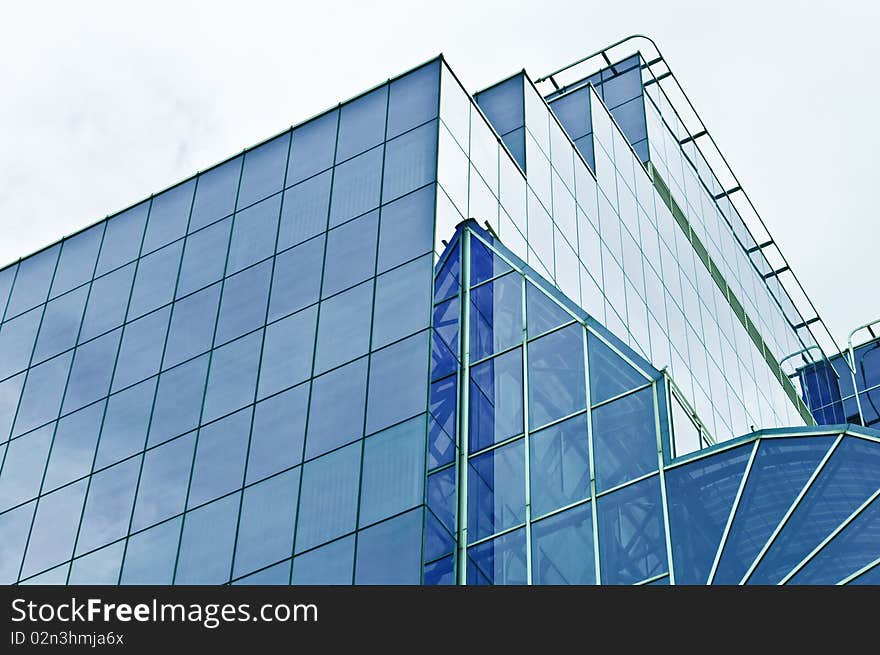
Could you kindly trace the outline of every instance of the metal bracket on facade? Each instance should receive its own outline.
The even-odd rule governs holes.
[[[679,145],[685,145],[688,143],[708,134],[707,130],[701,130],[694,134],[684,138],[679,141]]]
[[[737,192],[742,190],[742,186],[737,185],[725,191],[718,194],[714,195],[715,200],[719,200],[729,196]]]
[[[790,270],[790,266],[786,265],[769,273],[763,274],[763,277],[765,280],[774,277],[781,275],[781,274]]]
[[[776,243],[772,240],[769,240],[748,249],[745,251],[749,254],[759,251]]]

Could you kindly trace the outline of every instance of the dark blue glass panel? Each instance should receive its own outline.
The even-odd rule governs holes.
[[[538,516],[588,497],[590,493],[589,447],[586,414],[582,414],[530,435],[530,462],[531,504],[533,516]]]
[[[383,148],[377,147],[335,167],[330,215],[330,227],[338,225],[352,218],[365,213],[379,206],[381,189]]]
[[[717,584],[738,584],[754,559],[834,440],[829,437],[812,437],[761,441],[744,489],[713,581]]]
[[[154,197],[151,206],[142,251],[144,253],[149,253],[178,239],[185,235],[189,218],[195,186],[195,180],[189,180]]]
[[[591,170],[595,170],[595,160],[593,134],[592,133],[577,140],[575,144],[578,150]]]
[[[176,297],[180,298],[219,280],[223,277],[232,222],[232,218],[227,218],[204,229],[189,235],[186,239]]]
[[[272,261],[266,261],[227,278],[224,284],[215,338],[215,344],[225,343],[245,334],[265,324],[270,282],[272,273]]]
[[[136,264],[131,264],[93,281],[79,337],[80,342],[84,342],[117,326],[121,325],[125,319]]]
[[[237,204],[239,208],[246,207],[280,190],[283,186],[289,152],[291,133],[287,132],[282,135],[245,153]]]
[[[56,430],[43,488],[44,492],[55,488],[88,474],[91,469],[103,417],[105,402],[99,402],[82,409],[61,419]]]
[[[156,378],[152,378],[109,397],[95,463],[96,469],[121,460],[144,449],[156,385]]]
[[[638,97],[616,107],[612,112],[614,118],[620,127],[627,140],[633,143],[643,140],[647,137],[644,102],[643,97]]]
[[[356,443],[304,464],[296,539],[296,552],[304,551],[352,531],[356,525],[361,456],[361,443]],[[294,575],[296,579],[297,566],[294,562]]]
[[[154,445],[195,428],[198,424],[201,407],[208,364],[208,356],[204,355],[173,369],[163,372],[160,377],[150,429],[148,444]]]
[[[449,252],[440,269],[435,275],[434,294],[434,299],[435,303],[457,294],[461,286],[460,273],[461,275],[460,256],[460,250],[457,241],[450,253],[448,249],[443,253]]]
[[[372,345],[373,349],[381,347],[419,330],[427,328],[430,320],[431,296],[432,257],[427,255],[379,276],[376,282],[375,313],[372,331]]]
[[[201,428],[199,432],[187,506],[192,508],[241,487],[243,483],[252,415],[252,409],[247,408]]]
[[[589,90],[585,88],[568,94],[553,101],[549,106],[565,129],[568,135],[573,141],[592,132],[590,105],[590,97]]]
[[[438,123],[434,121],[410,131],[387,142],[386,149],[382,196],[383,202],[390,201],[436,180],[437,176],[437,151]]]
[[[193,232],[219,219],[230,215],[234,211],[243,157],[240,156],[200,174],[198,178],[188,231]]]
[[[423,557],[424,560],[432,560],[444,555],[452,552],[455,547],[455,540],[452,535],[442,524],[432,512],[427,512],[425,515]]]
[[[185,514],[174,584],[218,584],[226,582],[229,578],[233,553],[236,525],[241,495],[237,493]]]
[[[535,523],[532,527],[532,584],[575,585],[596,583],[593,538],[592,513],[590,504],[585,504],[566,511]]]
[[[422,519],[422,510],[418,509],[363,530],[359,533],[357,541],[357,560],[355,584],[391,584],[396,585],[419,584],[421,575]]]
[[[388,429],[365,440],[359,519],[360,526],[364,526],[401,512],[422,502],[423,497],[425,442],[425,417],[421,416]]]
[[[342,106],[340,117],[336,156],[336,161],[341,162],[382,142],[385,137],[386,114],[388,101],[388,84]]]
[[[454,564],[452,556],[450,556],[424,566],[423,584],[431,586],[436,585],[455,585],[454,570]]]
[[[267,399],[256,405],[251,440],[249,449],[246,482],[250,483],[300,463],[302,459],[308,401],[309,385],[304,384]]]
[[[137,258],[139,254],[150,202],[146,201],[108,220],[95,273],[97,277]]]
[[[21,392],[25,379],[25,372],[0,382],[0,438],[5,439],[9,437],[11,429],[18,405]]]
[[[190,433],[146,452],[132,520],[132,530],[137,531],[184,511],[195,443],[195,433]]]
[[[470,238],[471,257],[470,276],[470,283],[472,286],[501,275],[512,269],[509,264],[480,240],[476,238]]]
[[[86,405],[108,394],[122,330],[118,329],[81,346],[76,349],[64,398],[63,412],[67,413]]]
[[[320,116],[293,130],[292,143],[290,150],[287,179],[287,185],[296,183],[317,173],[333,166],[334,158],[339,110],[334,110]]]
[[[118,581],[125,543],[123,540],[73,561],[68,582],[71,585],[116,585]]]
[[[49,425],[11,441],[8,446],[0,475],[0,511],[6,509],[38,496],[43,474],[45,469],[55,425]]]
[[[267,326],[265,335],[260,373],[258,398],[262,398],[292,386],[309,378],[311,374],[317,313],[317,307],[313,306]]]
[[[182,518],[177,518],[132,536],[128,539],[121,578],[121,584],[156,584],[167,585],[172,583],[180,536]]]
[[[390,89],[388,115],[387,138],[391,138],[427,121],[437,116],[439,104],[439,80],[440,62],[434,61],[392,82]]]
[[[417,414],[425,411],[427,403],[429,337],[429,332],[427,330],[371,354],[366,429],[366,433],[369,434]]]
[[[73,353],[69,352],[30,369],[23,391],[12,435],[19,435],[57,418]]]
[[[59,244],[42,251],[23,260],[19,264],[18,271],[6,309],[6,319],[11,318],[46,301],[61,248]]]
[[[328,223],[332,172],[326,171],[294,186],[285,191],[282,206],[277,249],[280,251],[313,237],[325,231]]]
[[[642,91],[642,82],[640,69],[636,67],[603,81],[600,87],[600,91],[603,99],[607,107],[613,108],[630,99],[641,95]],[[615,69],[619,72],[622,70],[615,65]],[[606,72],[611,72],[610,69]]]
[[[153,375],[159,371],[172,307],[168,306],[125,325],[113,380],[112,390],[116,391]]]
[[[431,386],[429,403],[430,407],[428,441],[428,468],[432,469],[444,464],[452,462],[454,456],[457,410],[457,380],[455,376],[451,376],[434,383]]]
[[[178,241],[144,257],[139,261],[127,316],[129,320],[135,318],[155,309],[173,300],[183,245],[183,241]]]
[[[176,365],[210,349],[214,335],[215,324],[221,293],[221,284],[215,284],[210,287],[176,302],[172,313],[163,363],[165,369]]]
[[[50,297],[55,297],[83,284],[92,278],[106,223],[101,223],[64,241],[51,289]]]
[[[269,319],[271,321],[296,311],[318,301],[320,290],[324,252],[324,238],[320,237],[309,241],[278,255],[275,264],[270,302]]]
[[[140,467],[140,458],[133,458],[95,474],[91,479],[76,545],[76,555],[80,555],[122,537],[127,533],[135,494],[135,490]]]
[[[0,557],[0,583],[5,585],[14,583],[18,578],[19,570],[35,507],[35,503],[30,503],[0,515],[0,543],[4,543],[3,552],[3,557]]]
[[[880,478],[880,447],[875,443],[853,437],[846,437],[840,444],[806,494],[748,580],[748,584],[775,584],[790,571],[878,488],[877,482]]]
[[[524,121],[524,78],[522,74],[518,74],[513,77],[475,95],[475,100],[499,134],[504,134],[523,125]]]
[[[40,307],[27,312],[3,324],[0,330],[0,379],[5,378],[14,373],[26,369],[31,362],[31,356],[34,349],[35,341],[44,309]]]
[[[427,501],[428,507],[450,533],[455,531],[455,520],[457,512],[456,472],[455,467],[448,467],[427,477]]]
[[[380,219],[378,257],[378,273],[390,269],[421,254],[430,252],[433,247],[434,215],[434,204],[435,186],[431,185],[400,198],[382,207]]]
[[[271,478],[244,490],[236,544],[233,578],[291,556],[293,542],[300,473],[299,469],[295,469]]]
[[[753,447],[749,444],[668,470],[665,477],[675,578],[677,584],[706,584],[735,497]]]
[[[457,356],[459,349],[459,298],[454,298],[435,306],[433,318],[432,349],[432,378],[438,378],[454,372],[458,369],[458,361]]]
[[[880,565],[874,565],[872,568],[860,575],[849,583],[855,585],[880,585]]]
[[[213,351],[204,404],[202,421],[207,422],[224,415],[254,401],[262,339],[262,331],[258,331]]]
[[[262,570],[234,581],[233,585],[289,585],[291,565],[291,559],[288,560]]]
[[[338,447],[362,436],[367,377],[367,359],[363,358],[313,379],[306,450],[306,458],[309,459]]]
[[[598,528],[601,580],[602,584],[630,584],[644,580],[667,570],[666,549],[659,477],[655,476],[597,499]]]
[[[502,136],[502,140],[507,147],[514,159],[519,165],[522,170],[526,171],[525,140],[525,128],[520,128]]]
[[[589,364],[591,403],[596,404],[620,394],[646,384],[648,380],[628,364],[607,345],[591,333],[588,338],[588,358]]]
[[[512,273],[475,288],[470,292],[470,356],[472,361],[478,360],[517,344],[523,340],[522,295],[522,277],[517,273]]]
[[[572,316],[535,286],[527,281],[526,288],[526,304],[527,328],[529,337],[534,337],[549,330],[572,321]]]
[[[322,297],[328,297],[367,279],[375,274],[376,248],[378,221],[378,212],[375,211],[329,231],[327,239]]]
[[[521,349],[517,348],[471,368],[469,398],[470,407],[469,428],[469,451],[474,452],[522,432],[523,428],[523,383],[522,372]]]
[[[528,344],[529,406],[529,419],[530,427],[537,427],[572,413],[586,408],[586,387],[583,355],[585,330],[580,324],[575,324],[549,334]]]
[[[281,199],[280,193],[237,213],[233,219],[232,234],[225,274],[230,275],[266,258],[274,253],[277,234]]]
[[[525,470],[523,440],[515,442],[470,459],[468,470],[468,540],[475,541],[514,526],[525,520]]]
[[[76,345],[76,338],[79,331],[79,326],[86,304],[87,287],[82,287],[48,302],[43,318],[32,362],[40,362],[68,349]]]
[[[592,412],[596,484],[598,492],[607,489],[647,473],[658,468],[658,449],[652,389],[648,388],[597,408]]]
[[[71,558],[76,534],[80,519],[86,490],[87,480],[82,480],[42,497],[39,502],[30,536],[22,570],[22,578],[28,577]]]
[[[353,576],[355,538],[353,535],[338,540],[294,558],[293,565],[292,582],[296,585],[351,585]]]
[[[485,585],[519,585],[526,584],[527,578],[525,530],[520,529],[468,549],[468,565],[467,578],[468,584]]]

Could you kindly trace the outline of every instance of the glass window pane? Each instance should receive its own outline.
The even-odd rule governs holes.
[[[499,83],[488,89],[476,94],[475,100],[491,122],[499,134],[504,134],[523,125],[525,121],[524,116],[523,75],[517,74],[509,79]]]
[[[95,474],[91,479],[78,537],[76,541],[76,555],[80,555],[124,536],[128,530],[140,466],[140,458],[133,458]]]
[[[304,464],[296,539],[296,551],[301,552],[354,530],[356,522],[361,456],[361,443],[356,443]],[[295,561],[294,570],[296,575],[297,566]]]
[[[595,452],[595,470],[597,490],[601,491],[635,478],[658,468],[657,451],[658,447],[654,416],[652,388],[648,388],[597,408],[592,412],[593,430],[593,441]]]
[[[241,487],[243,483],[246,457],[251,424],[252,410],[248,408],[215,422],[202,427],[199,432],[187,506],[192,508]]]
[[[38,495],[43,474],[45,469],[54,430],[54,423],[9,442],[0,476],[0,511],[21,503]]]
[[[425,513],[423,560],[432,560],[444,555],[452,552],[455,547],[455,540],[450,531],[445,528],[441,522],[432,512]]]
[[[468,470],[468,540],[475,541],[514,526],[525,520],[525,470],[523,441],[519,440],[515,442],[470,459]]]
[[[109,398],[95,462],[96,469],[121,460],[144,449],[156,385],[156,378],[152,378],[115,394]]]
[[[427,121],[437,116],[439,101],[439,61],[434,61],[391,83],[388,113],[387,138],[391,138]]]
[[[453,558],[450,556],[424,566],[423,585],[454,585],[455,583]]]
[[[432,378],[438,378],[453,373],[458,370],[459,334],[459,298],[453,298],[435,306],[433,320],[432,345]]]
[[[282,206],[277,250],[280,251],[313,237],[325,231],[327,227],[329,212],[332,171],[326,171],[287,189],[284,194]]]
[[[427,328],[430,320],[431,300],[432,256],[427,255],[379,276],[376,282],[375,312],[372,337],[374,349],[381,347],[419,330]]]
[[[109,390],[122,330],[117,329],[112,332],[80,346],[76,349],[64,398],[63,408],[64,414],[92,402],[106,395]]]
[[[452,462],[454,455],[455,440],[457,432],[456,426],[457,416],[457,380],[455,376],[450,376],[432,384],[430,394],[430,412],[428,446],[428,468],[432,469],[444,464]]]
[[[271,395],[308,379],[311,375],[317,315],[317,306],[313,306],[267,326],[265,333],[260,373],[258,398],[262,398]]]
[[[146,452],[143,461],[143,467],[139,484],[132,521],[132,531],[137,531],[183,512],[185,504],[195,445],[195,433],[190,433]]]
[[[527,583],[525,531],[520,529],[468,549],[468,567],[467,576],[468,584],[483,585],[521,585]]]
[[[292,551],[300,472],[298,468],[244,489],[236,546],[233,576],[236,577],[291,556]]]
[[[425,438],[425,418],[421,416],[388,429],[365,440],[359,525],[364,526],[401,512],[422,502],[423,494]]]
[[[367,282],[322,302],[319,315],[317,341],[315,359],[315,372],[320,373],[365,354],[369,350],[369,346],[373,298],[373,281]]]
[[[150,427],[148,445],[154,445],[195,428],[198,424],[204,390],[204,386],[208,363],[208,356],[204,355],[160,375],[154,409]]]
[[[515,435],[523,432],[523,391],[521,349],[517,348],[471,368],[469,400],[470,405],[469,430],[469,445],[471,453]]]
[[[336,156],[336,162],[343,161],[382,142],[385,137],[385,128],[388,97],[388,84],[383,86],[342,106],[341,111]]]
[[[125,325],[113,380],[112,390],[116,391],[153,375],[159,371],[172,307],[168,306]]]
[[[187,513],[185,517],[174,583],[180,585],[203,584],[221,584],[229,580],[240,499],[240,494],[236,493]]]
[[[587,414],[582,414],[530,435],[530,462],[531,504],[533,516],[538,516],[590,496],[589,444],[587,430]]]
[[[150,202],[146,201],[113,217],[108,220],[95,273],[97,277],[137,258],[139,254]]]
[[[226,275],[230,275],[270,256],[274,251],[277,233],[281,200],[282,195],[278,194],[237,213],[233,219],[232,236],[230,241],[228,258],[225,271]]]
[[[172,582],[179,541],[182,518],[177,518],[130,537],[127,544],[121,579],[121,584],[147,584],[168,585]]]
[[[135,268],[135,264],[131,264],[93,281],[79,337],[80,342],[86,341],[113,328],[122,324],[125,319]]]
[[[104,413],[105,403],[101,401],[66,416],[58,422],[45,479],[43,486],[43,492],[51,490],[88,474],[91,469]]]
[[[291,560],[288,560],[262,570],[234,581],[232,584],[237,585],[288,585],[290,578]]]
[[[434,218],[434,204],[435,186],[431,185],[402,197],[382,207],[380,221],[378,255],[378,271],[383,272],[417,256],[431,251],[433,246]]]
[[[592,515],[590,504],[585,504],[535,523],[532,527],[532,582],[539,585],[546,584],[561,585],[596,584],[595,573]]]
[[[530,427],[536,427],[586,408],[585,380],[583,350],[584,328],[579,324],[575,324],[551,333],[528,344],[529,404],[529,417]]]
[[[267,306],[269,294],[269,285],[272,272],[272,261],[266,261],[227,278],[224,284],[215,340],[216,344],[225,343],[265,324]]]
[[[472,286],[501,275],[506,272],[511,270],[510,265],[496,253],[492,250],[478,238],[470,238],[471,257],[470,282]],[[520,305],[523,303],[520,298]]]
[[[262,331],[258,331],[219,348],[213,351],[205,396],[202,422],[207,422],[224,415],[245,405],[254,402],[260,353],[262,340]]]
[[[470,354],[472,361],[486,357],[521,342],[523,338],[522,297],[522,277],[517,273],[512,273],[472,289],[470,295]]]
[[[23,391],[13,431],[12,436],[19,435],[57,418],[72,357],[72,353],[68,352],[30,369]]]
[[[366,430],[368,434],[425,411],[427,402],[429,333],[427,330],[371,354]]]
[[[363,421],[366,391],[367,359],[363,358],[313,379],[306,448],[306,458],[309,459],[345,444],[363,435]]]
[[[72,562],[68,585],[116,585],[118,581],[125,542],[123,540],[80,558]]]
[[[358,534],[357,549],[357,565],[355,584],[390,584],[394,585],[419,584],[421,575],[422,519],[422,510],[418,509],[363,530]]]
[[[626,362],[595,335],[590,334],[588,340],[588,354],[590,378],[591,403],[596,404],[630,390],[646,384],[648,380]]]
[[[40,362],[74,346],[76,342],[87,294],[87,287],[81,287],[53,300],[46,305],[39,333],[33,355],[32,363]]]
[[[151,204],[142,252],[149,253],[180,238],[185,235],[190,213],[195,186],[195,180],[189,180],[154,197]]]
[[[250,483],[300,463],[302,459],[308,401],[309,385],[303,384],[290,390],[267,399],[256,405],[253,428],[248,456],[246,483]]]
[[[287,185],[294,184],[332,166],[334,159],[339,110],[332,110],[294,129],[290,151],[287,178]]]
[[[46,301],[59,254],[61,248],[59,244],[42,251],[23,260],[19,263],[18,271],[6,309],[6,319],[11,318]]]
[[[272,291],[270,301],[269,320],[272,321],[303,308],[318,301],[320,290],[324,252],[324,238],[320,237],[304,243],[280,254],[276,258],[272,284]]]
[[[31,576],[59,563],[69,560],[72,556],[73,546],[81,515],[87,480],[82,480],[45,496],[39,501],[29,541],[22,571],[22,578]]]
[[[352,585],[354,558],[354,545],[355,539],[353,535],[338,540],[321,547],[298,556],[293,561],[293,574],[292,583],[298,585]]]
[[[127,316],[131,319],[142,315],[172,301],[174,293],[183,245],[183,241],[178,241],[141,259],[138,265]]]
[[[22,388],[26,375],[22,373],[0,382],[0,434],[4,439],[9,437],[10,432],[18,405]]]
[[[240,156],[200,174],[197,183],[189,227],[189,231],[193,232],[221,218],[228,216],[233,213],[240,177],[243,157]]]
[[[51,289],[50,297],[58,296],[90,280],[92,277],[105,227],[105,223],[101,223],[64,241]]]
[[[330,217],[330,227],[336,226],[352,218],[365,213],[379,206],[382,174],[383,148],[377,147],[337,166],[334,175]]]
[[[219,280],[223,277],[232,222],[232,218],[227,218],[204,229],[189,235],[186,239],[176,297],[180,298]]]
[[[172,367],[210,349],[214,335],[215,324],[221,292],[221,284],[216,284],[176,302],[173,308],[163,362],[165,368]]]
[[[36,503],[30,503],[0,515],[0,543],[4,544],[3,555],[0,559],[0,584],[8,585],[14,583],[18,578],[19,570],[33,516]]]
[[[457,491],[456,472],[454,467],[449,467],[428,476],[427,485],[427,501],[428,507],[450,533],[455,532],[455,521],[457,513]]]
[[[437,153],[438,123],[434,121],[399,136],[387,142],[386,149],[382,196],[383,201],[390,201],[436,180],[437,176]]]
[[[4,267],[0,271],[0,318],[1,320],[5,312],[7,302],[17,269],[17,263]]]
[[[375,274],[377,229],[379,212],[375,211],[328,231],[322,292],[322,297],[327,297],[371,277]]]
[[[0,378],[5,378],[14,373],[25,369],[30,364],[36,338],[44,308],[40,307],[27,312],[3,324],[0,330]]]
[[[245,153],[237,204],[239,208],[246,207],[263,198],[281,189],[283,185],[289,153],[290,131]]]
[[[536,336],[554,328],[572,321],[572,316],[535,286],[530,283],[526,283],[526,305],[528,328],[528,333],[530,337]]]

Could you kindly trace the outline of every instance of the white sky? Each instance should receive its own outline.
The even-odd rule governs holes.
[[[525,67],[533,79],[631,33],[647,33],[657,41],[839,343],[858,325],[880,317],[880,229],[875,194],[880,137],[876,69],[880,56],[880,2],[724,2],[664,0],[610,2],[581,0],[385,2],[213,2],[104,3],[81,0],[77,2],[15,3],[4,8],[0,31],[0,263],[4,265],[442,52],[471,93]]]

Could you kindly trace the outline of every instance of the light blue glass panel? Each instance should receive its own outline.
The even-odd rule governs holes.
[[[483,585],[526,585],[527,579],[525,529],[520,529],[468,549],[468,565],[467,578],[468,584]]]
[[[530,471],[532,516],[538,516],[588,497],[590,492],[589,448],[586,414],[582,414],[532,434],[530,438]]]
[[[752,443],[718,454],[667,471],[665,478],[669,511],[670,533],[676,584],[705,584],[706,582],[747,463],[752,450]]]
[[[375,275],[376,257],[376,247],[379,212],[375,211],[328,231],[322,294],[325,298],[350,287]]]
[[[313,379],[306,448],[306,458],[309,459],[345,444],[362,436],[367,377],[367,359],[363,358]]]
[[[356,524],[361,455],[361,443],[356,443],[304,464],[295,549],[299,553],[354,530]],[[293,574],[296,578],[297,565],[295,561]]]
[[[596,404],[620,394],[646,384],[648,380],[628,364],[607,345],[591,333],[588,338],[588,354],[590,379],[591,403]]]
[[[526,288],[526,302],[527,328],[529,337],[536,336],[556,327],[563,325],[572,321],[572,316],[535,286],[527,281]]]
[[[318,301],[320,290],[324,252],[324,237],[318,237],[277,255],[273,276],[269,313],[269,320],[272,321],[303,308]]]
[[[302,182],[286,190],[283,198],[277,249],[280,251],[313,237],[325,231],[328,223],[332,174],[330,170]]]
[[[108,220],[95,273],[97,277],[137,258],[139,254],[150,202],[146,201],[115,216]]]
[[[21,503],[38,495],[54,431],[54,425],[49,425],[11,441],[8,446],[0,475],[0,511]]]
[[[146,452],[144,456],[142,469],[132,521],[132,531],[138,531],[184,511],[195,443],[195,433],[190,433]]]
[[[72,562],[68,585],[116,585],[118,582],[125,543],[123,540],[80,558]]]
[[[435,186],[431,185],[400,198],[382,207],[380,219],[378,254],[378,273],[390,269],[421,254],[430,252],[433,247]]]
[[[289,585],[291,565],[291,559],[288,560],[262,570],[234,581],[233,585]]]
[[[240,500],[240,494],[236,493],[190,512],[185,515],[175,578],[175,584],[219,584],[228,581],[230,572]]]
[[[93,475],[89,488],[78,537],[76,543],[76,555],[80,555],[125,536],[128,530],[137,481],[140,469],[140,457],[127,460]]]
[[[244,489],[236,546],[233,573],[235,577],[289,557],[292,550],[300,473],[300,469],[294,469]]]
[[[659,478],[655,476],[597,499],[598,528],[601,580],[602,584],[631,584],[651,577],[667,570],[666,552]]]
[[[176,365],[210,349],[212,343],[221,292],[221,284],[215,284],[210,287],[176,302],[172,313],[163,363],[166,369]]]
[[[360,532],[357,541],[357,561],[355,584],[391,584],[396,585],[419,584],[421,574],[422,518],[422,510],[418,509],[373,526]]]
[[[374,349],[381,347],[428,326],[430,320],[431,302],[432,257],[427,255],[379,276],[376,282],[375,312],[372,339]]]
[[[422,502],[423,496],[425,444],[425,417],[421,416],[388,429],[365,440],[359,521],[361,527],[401,512]]]
[[[86,475],[90,472],[95,454],[95,450],[104,414],[105,403],[101,401],[66,416],[59,420],[52,447],[43,488],[44,493]]]
[[[369,349],[373,296],[373,284],[371,280],[322,302],[319,315],[317,341],[315,359],[315,373],[321,373],[366,353]]]
[[[355,539],[353,535],[338,540],[321,547],[298,556],[293,561],[292,583],[296,585],[352,585],[354,558],[354,547]]]
[[[35,341],[43,312],[43,308],[39,307],[25,313],[3,324],[0,330],[0,378],[5,378],[14,373],[26,369],[31,362],[31,356],[34,349]]]
[[[20,397],[21,392],[25,379],[25,372],[0,382],[0,439],[5,439],[9,437],[11,428],[14,420]]]
[[[124,329],[111,390],[116,391],[153,375],[159,371],[172,307],[168,306],[127,324]]]
[[[228,257],[225,271],[226,275],[230,275],[266,258],[273,254],[277,235],[281,200],[281,195],[279,194],[238,212],[234,217]]]
[[[130,537],[127,543],[121,578],[121,584],[150,584],[167,585],[172,583],[179,542],[182,518],[177,518]]]
[[[478,360],[517,344],[523,340],[522,295],[522,277],[517,273],[510,273],[500,278],[472,289],[470,296],[470,356],[472,361]]]
[[[63,403],[63,412],[66,413],[90,403],[106,395],[109,390],[122,330],[117,329],[92,341],[77,347],[74,355]]]
[[[89,281],[92,277],[105,227],[105,223],[101,223],[65,240],[62,245],[62,249],[52,285],[50,297],[55,297]]]
[[[410,131],[387,142],[386,149],[382,196],[383,202],[392,200],[436,180],[437,176],[437,151],[438,123],[434,121]]]
[[[469,444],[471,453],[515,435],[523,431],[523,406],[521,349],[519,348],[470,368],[470,390]]]
[[[121,460],[144,449],[156,387],[156,378],[152,378],[115,394],[109,398],[95,462],[96,469]]]
[[[532,584],[573,585],[596,584],[595,571],[592,516],[590,503],[566,511],[535,523],[532,527]]]
[[[488,118],[497,132],[503,135],[523,125],[525,121],[524,116],[524,77],[521,73],[513,77],[476,94],[475,99],[477,103]]]
[[[35,503],[30,503],[0,515],[0,541],[4,546],[0,551],[0,583],[5,585],[14,583],[18,578],[19,570],[34,512]]]
[[[281,189],[284,182],[291,135],[289,131],[282,135],[245,153],[237,204],[239,208],[246,207],[259,200]]]
[[[240,156],[200,174],[198,178],[188,231],[193,232],[219,219],[231,215],[234,210],[242,164],[243,157]]]
[[[377,147],[339,165],[335,168],[330,215],[330,227],[336,226],[352,218],[365,213],[379,206],[382,174],[383,148]]]
[[[269,294],[269,285],[272,273],[272,261],[266,261],[227,278],[224,284],[215,338],[215,344],[225,343],[265,324],[266,313]]]
[[[205,355],[161,374],[150,427],[148,445],[154,445],[190,430],[198,425],[209,357]]]
[[[470,459],[468,470],[468,539],[474,541],[514,526],[525,520],[525,470],[523,440],[515,442]]]
[[[19,435],[52,420],[57,418],[72,357],[72,353],[68,352],[32,368],[28,372],[13,431],[13,435]]]
[[[584,328],[579,324],[574,324],[528,343],[529,407],[529,419],[530,427],[536,427],[586,408],[586,397],[583,352]]]
[[[271,395],[305,380],[310,377],[312,364],[317,314],[315,305],[267,326],[265,333],[260,373],[258,398],[262,398]]]
[[[11,318],[46,301],[61,248],[59,244],[42,251],[23,260],[19,264],[18,271],[6,309],[6,319]]]
[[[142,253],[149,253],[176,240],[185,235],[189,218],[195,186],[195,180],[189,180],[170,189],[153,198],[142,249]]]
[[[417,414],[425,411],[427,403],[429,336],[429,330],[420,333],[371,354],[366,429],[366,433],[369,434]]]
[[[738,584],[756,556],[834,440],[829,437],[808,438],[776,439],[761,442],[744,489],[713,581],[717,584]]]
[[[338,124],[339,110],[334,110],[324,114],[293,130],[292,143],[290,150],[287,179],[287,185],[294,184],[319,172],[329,168],[333,165]]]
[[[597,408],[592,412],[596,484],[599,491],[607,489],[642,475],[658,468],[658,450],[652,387],[629,395]]]
[[[383,86],[356,99],[342,106],[340,116],[336,156],[336,161],[341,162],[382,142],[385,137],[386,114],[388,101],[388,84]]]
[[[309,390],[309,384],[304,384],[265,400],[256,405],[248,458],[246,482],[250,483],[300,463],[302,459]]]
[[[177,290],[175,297],[180,298],[219,280],[223,277],[232,222],[232,218],[227,218],[190,235],[186,239]]]
[[[79,342],[84,342],[117,326],[122,324],[125,319],[136,264],[131,264],[93,281],[79,337]]]
[[[183,241],[178,241],[144,257],[139,261],[127,316],[129,320],[142,315],[172,301],[174,294],[183,245]]]
[[[7,301],[9,297],[11,289],[17,270],[17,263],[4,267],[0,271],[0,318],[1,320],[5,312]]]
[[[207,422],[224,415],[254,401],[262,339],[262,331],[258,331],[219,348],[213,351],[205,396],[202,421]]]
[[[436,60],[391,83],[389,95],[387,138],[391,138],[427,121],[437,116],[439,104],[439,79],[440,64]]]
[[[202,427],[199,432],[187,506],[192,508],[241,487],[243,483],[252,414],[252,410],[249,408]]]
[[[22,578],[33,575],[71,558],[76,534],[80,519],[87,481],[82,480],[43,497],[39,501],[29,541],[22,571]]]

